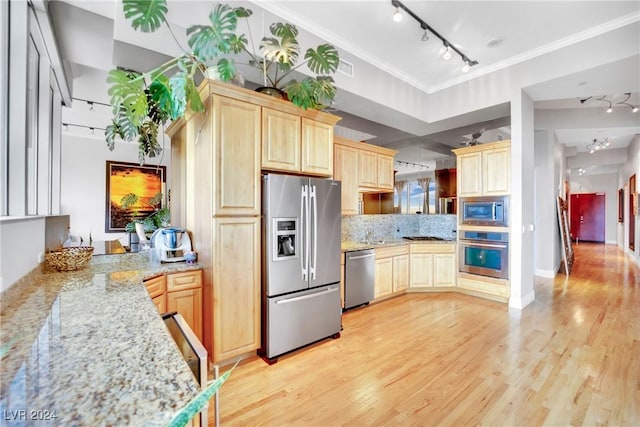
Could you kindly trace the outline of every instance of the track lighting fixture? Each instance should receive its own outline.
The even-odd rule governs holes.
[[[400,13],[400,9],[404,10],[405,12],[419,23],[421,28],[424,32],[422,36],[422,41],[427,41],[429,37],[428,36],[427,31],[429,32],[442,41],[445,47],[445,50],[441,57],[445,60],[449,60],[452,56],[452,51],[458,54],[461,58],[465,65],[462,67],[462,71],[466,73],[470,70],[470,67],[477,65],[478,61],[470,59],[465,55],[443,36],[436,31],[406,6],[398,0],[391,0],[392,6],[396,8],[396,10],[393,16],[394,21],[399,22],[402,18],[402,14]]]
[[[105,131],[105,128],[98,127],[79,124],[71,123],[63,123],[62,125],[63,129],[65,132],[69,132],[71,128],[84,129],[88,129],[90,134],[92,135],[96,135],[96,130]],[[86,130],[84,133],[86,136]]]
[[[616,105],[625,105],[631,108],[633,113],[635,113],[639,111],[639,107],[637,106],[635,106],[627,102],[630,99],[631,93],[625,93],[626,97],[625,99],[621,101],[616,103]]]
[[[603,138],[600,140],[598,140],[594,138],[592,143],[586,146],[586,149],[590,152],[588,153],[593,154],[597,151],[601,151],[610,146],[610,142],[609,142],[608,138]]]
[[[631,93],[625,93],[626,97],[621,101],[615,103],[615,95],[611,96],[611,100],[606,97],[610,95],[597,96],[597,97],[591,96],[579,99],[580,103],[583,104],[586,102],[591,100],[603,102],[609,105],[605,111],[608,113],[612,113],[613,111],[612,105],[624,105],[630,107],[633,113],[639,112],[638,106],[635,106],[627,102],[631,98]]]
[[[428,170],[429,168],[429,166],[421,164],[410,162],[398,160],[396,160],[396,162],[398,165],[399,166],[406,165],[404,166],[410,167],[409,166],[415,169],[417,168],[420,169],[424,169]]]

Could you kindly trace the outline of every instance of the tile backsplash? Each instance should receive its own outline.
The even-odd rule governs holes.
[[[354,215],[342,216],[342,241],[366,242],[367,233],[371,232],[373,240],[395,240],[400,239],[404,236],[434,236],[449,239],[455,239],[457,227],[457,216],[440,214],[386,214],[382,215]]]

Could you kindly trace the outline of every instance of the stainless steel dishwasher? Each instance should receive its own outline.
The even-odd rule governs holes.
[[[345,256],[345,310],[361,305],[366,304],[374,298],[375,276],[375,253],[373,249],[362,250],[347,252]]]

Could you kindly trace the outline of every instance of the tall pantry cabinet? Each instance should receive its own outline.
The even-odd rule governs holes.
[[[198,114],[190,113],[170,126],[167,132],[171,137],[172,162],[171,207],[173,224],[190,230],[194,249],[198,254],[198,262],[203,264],[204,344],[212,361],[223,361],[259,349],[261,344],[261,214],[261,167],[265,161],[263,139],[278,132],[271,127],[282,120],[263,120],[264,113],[273,118],[279,109],[288,113],[305,112],[292,104],[225,83],[206,81],[199,88],[206,110]],[[269,160],[277,162],[280,153],[288,156],[290,151],[273,149]],[[287,125],[282,134],[287,134],[291,129],[293,120],[284,120]],[[332,119],[331,128],[339,118],[323,113],[319,113]]]

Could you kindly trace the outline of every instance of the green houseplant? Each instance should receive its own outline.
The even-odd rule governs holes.
[[[251,57],[250,65],[260,70],[263,76],[264,86],[286,92],[288,99],[304,109],[322,109],[334,100],[336,93],[336,89],[333,78],[329,75],[336,72],[339,62],[339,55],[337,49],[329,44],[321,44],[314,49],[310,48],[305,51],[304,61],[297,63],[302,49],[297,41],[298,29],[292,24],[278,22],[270,25],[271,37],[264,36],[260,44],[261,57],[244,48],[245,52]],[[300,81],[290,78],[291,73],[305,64],[314,73],[316,77],[306,77]]]
[[[245,36],[236,34],[238,19],[250,16],[252,11],[244,8],[232,8],[227,5],[217,4],[209,15],[210,25],[194,25],[187,29],[189,50],[182,47],[182,54],[147,72],[140,72],[118,69],[111,70],[108,77],[110,101],[113,109],[113,120],[106,128],[105,133],[107,145],[112,151],[117,137],[127,141],[137,139],[139,159],[142,164],[147,157],[154,157],[162,151],[157,139],[159,127],[184,115],[187,107],[196,112],[204,111],[204,107],[197,90],[195,80],[198,75],[204,76],[208,67],[217,59],[215,66],[222,80],[228,81],[236,75],[235,63],[232,58],[222,57],[228,54],[241,52],[246,44]],[[130,20],[133,28],[145,32],[154,32],[164,25],[173,33],[166,19],[168,9],[166,0],[123,0],[123,9],[126,18]]]
[[[145,200],[134,193],[129,193],[123,196],[121,200],[121,205],[124,210],[134,205],[139,202],[153,209],[152,213],[141,219],[136,219],[128,223],[125,227],[125,232],[136,232],[136,223],[142,223],[145,232],[150,232],[155,230],[158,228],[168,226],[170,219],[170,210],[166,207],[161,207],[162,193],[159,192],[148,200]]]
[[[210,76],[208,71],[212,66],[221,80],[227,82],[237,77],[237,69],[234,57],[244,52],[249,58],[249,65],[261,70],[265,85],[284,90],[293,103],[305,109],[309,108],[320,109],[331,103],[336,94],[336,88],[332,77],[328,75],[337,69],[339,58],[337,50],[327,43],[305,52],[304,61],[297,63],[300,53],[297,28],[291,24],[275,23],[270,26],[272,37],[264,37],[260,44],[260,55],[248,49],[245,35],[236,33],[239,21],[252,15],[252,11],[246,8],[217,4],[209,14],[209,25],[193,25],[186,29],[189,50],[181,46],[182,54],[147,72],[117,69],[111,70],[108,77],[110,101],[113,108],[113,120],[106,128],[105,135],[108,148],[113,151],[117,137],[127,141],[137,140],[139,161],[143,164],[147,157],[155,157],[163,151],[158,141],[158,133],[167,122],[183,117],[187,107],[196,112],[204,111],[204,106],[197,89],[196,79]],[[123,0],[124,13],[134,29],[146,32],[154,32],[164,25],[173,33],[166,17],[168,11],[167,0]],[[291,73],[305,64],[317,75],[296,82]]]

